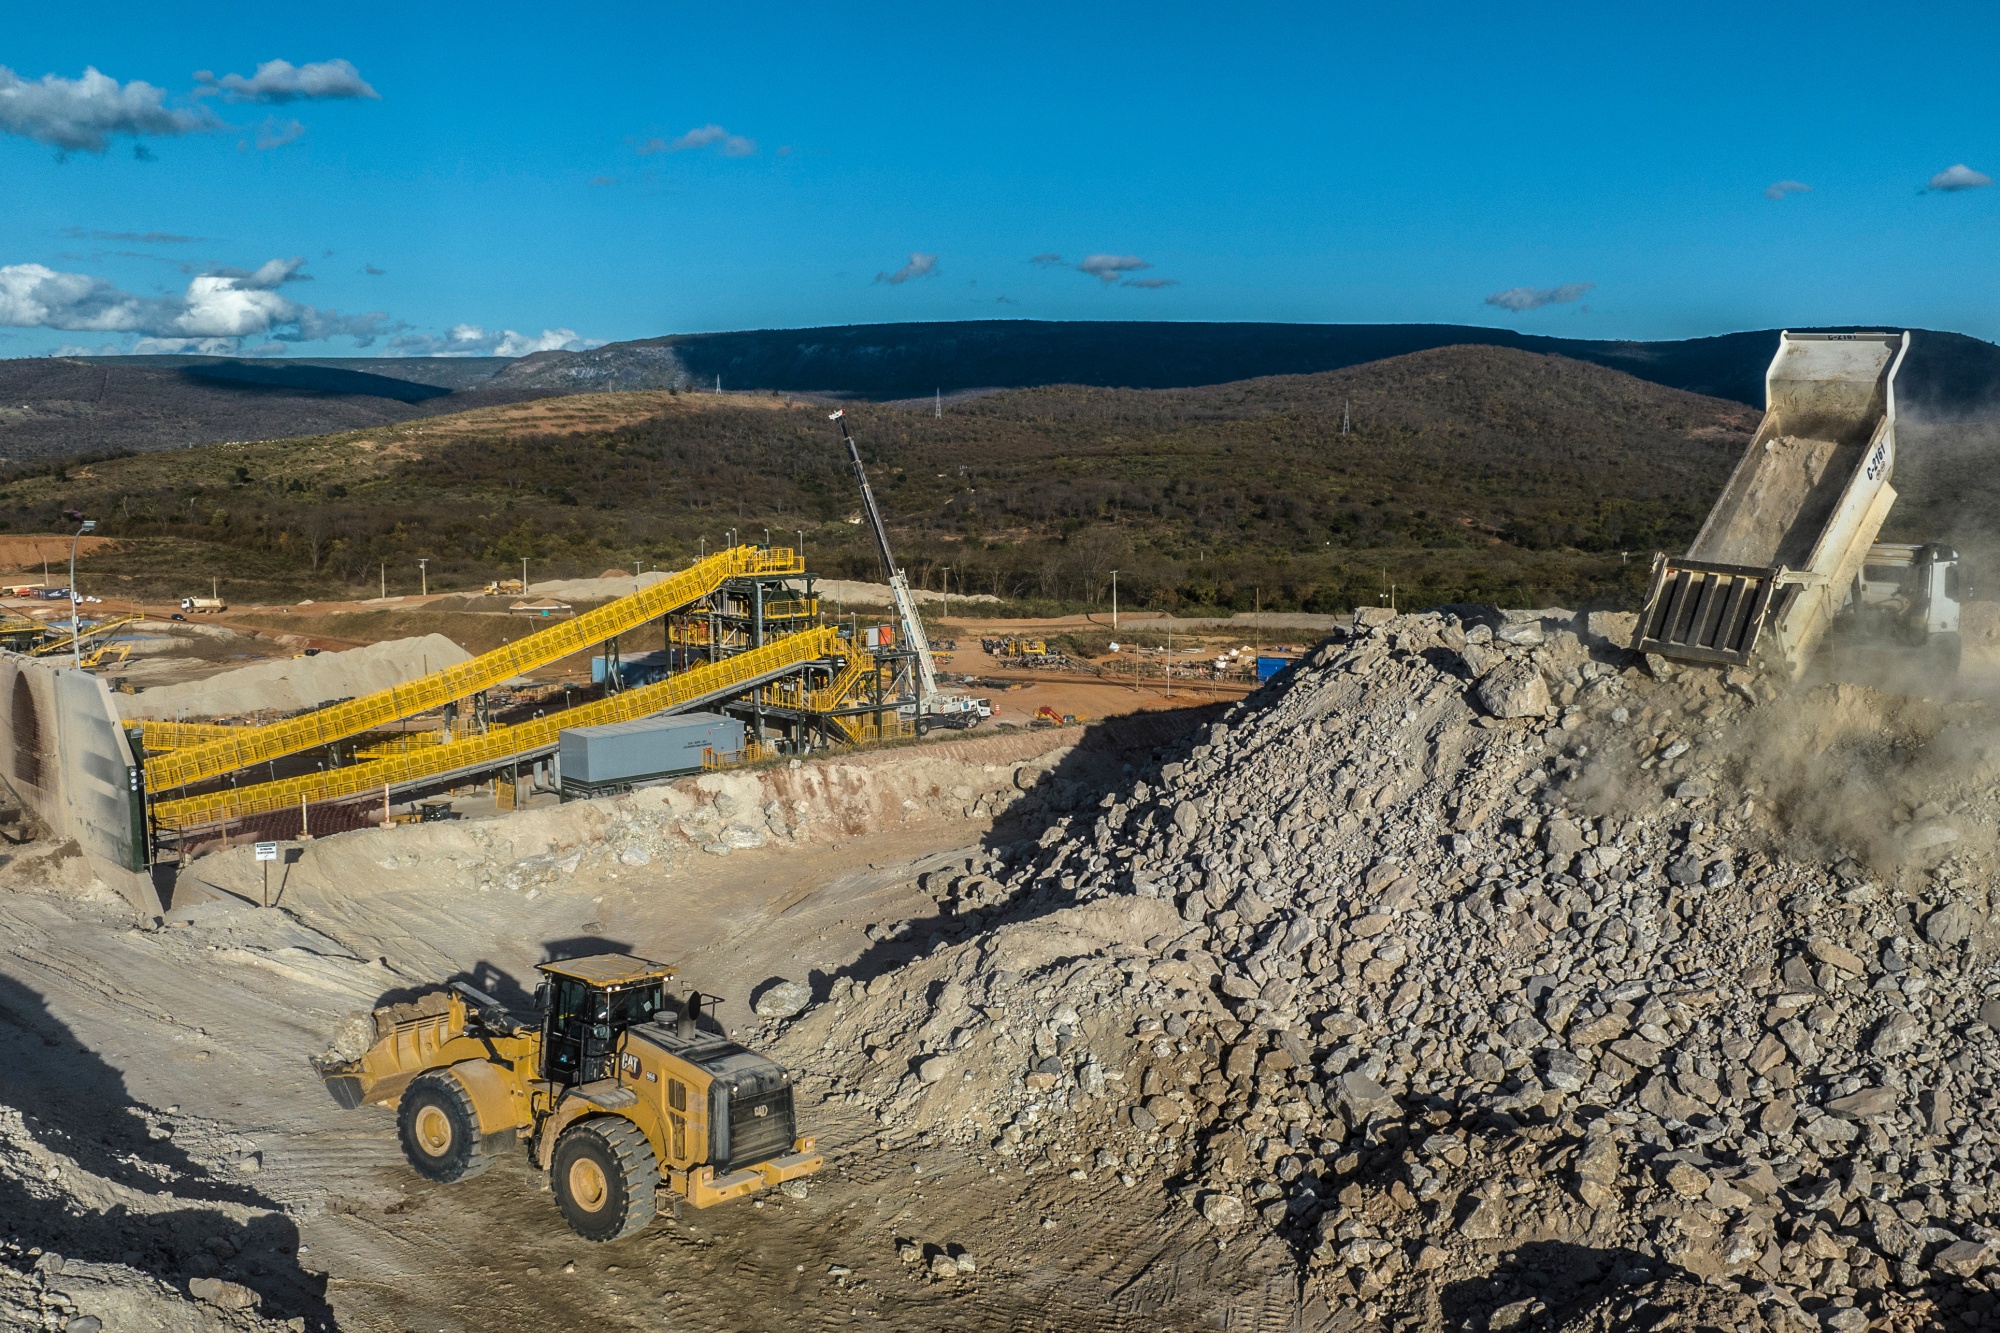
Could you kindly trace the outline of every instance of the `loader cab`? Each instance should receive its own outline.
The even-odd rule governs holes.
[[[626,1029],[652,1020],[664,1010],[677,1008],[665,991],[674,969],[626,954],[601,954],[540,964],[545,979],[540,987],[543,1011],[542,1078],[563,1085],[585,1084],[615,1076],[619,1041]]]

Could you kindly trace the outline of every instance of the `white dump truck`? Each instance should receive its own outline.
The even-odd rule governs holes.
[[[1633,646],[1639,651],[1710,664],[1755,665],[1798,677],[1835,616],[1845,609],[1885,611],[1905,633],[1957,633],[1957,553],[1935,543],[1913,547],[1876,544],[1875,539],[1897,495],[1891,483],[1896,458],[1896,376],[1911,343],[1910,333],[1785,333],[1767,373],[1767,409],[1763,422],[1684,558],[1657,554]]]

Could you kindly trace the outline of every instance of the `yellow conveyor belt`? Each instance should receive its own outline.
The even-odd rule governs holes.
[[[804,573],[803,560],[791,549],[738,546],[714,554],[663,580],[572,619],[557,623],[505,646],[411,682],[265,726],[231,729],[231,734],[175,748],[150,759],[145,766],[148,791],[163,792],[365,732],[469,696],[631,630],[715,591],[726,579],[747,575]]]
[[[795,670],[806,662],[850,653],[835,626],[815,628],[718,661],[698,666],[673,677],[525,723],[490,729],[487,733],[414,749],[403,754],[302,776],[153,804],[154,825],[163,830],[185,830],[330,800],[364,797],[453,773],[495,767],[518,755],[553,748],[562,729],[624,721],[748,690],[768,678]]]

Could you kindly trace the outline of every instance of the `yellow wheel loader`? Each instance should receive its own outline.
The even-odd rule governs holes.
[[[670,994],[671,968],[626,954],[602,954],[541,964],[539,1026],[518,1024],[499,1002],[461,983],[373,1013],[376,1041],[357,1059],[316,1064],[333,1097],[348,1110],[369,1103],[396,1109],[399,1138],[412,1168],[428,1179],[448,1183],[478,1174],[510,1143],[526,1143],[532,1162],[550,1173],[552,1188],[569,1226],[588,1241],[612,1241],[639,1231],[654,1217],[662,1192],[699,1208],[743,1197],[815,1172],[823,1164],[812,1137],[797,1136],[791,1075],[775,1063],[700,1025],[701,993]]]

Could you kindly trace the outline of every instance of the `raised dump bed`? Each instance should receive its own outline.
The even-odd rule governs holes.
[[[1685,557],[1656,556],[1635,648],[1705,664],[1759,664],[1798,676],[1855,578],[1897,494],[1890,484],[1895,458],[1895,377],[1909,345],[1910,333],[1785,333],[1767,373],[1767,412],[1760,427]]]

